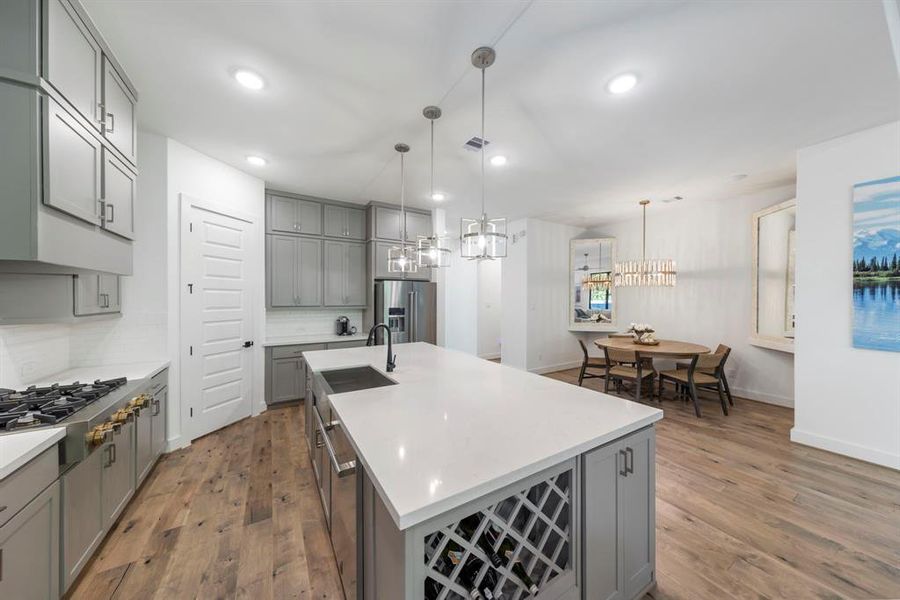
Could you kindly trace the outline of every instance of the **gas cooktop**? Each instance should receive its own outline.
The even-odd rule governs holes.
[[[78,382],[67,385],[54,384],[47,387],[32,386],[22,391],[0,388],[0,431],[8,431],[59,423],[71,415],[126,384],[127,379],[122,377],[106,380],[96,380],[92,383],[83,384]]]

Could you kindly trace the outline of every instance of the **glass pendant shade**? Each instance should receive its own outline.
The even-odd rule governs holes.
[[[441,268],[450,266],[450,260],[451,250],[447,247],[444,239],[439,236],[430,236],[432,237],[418,236],[416,252],[418,266],[421,268]]]
[[[649,259],[645,258],[646,238],[646,210],[649,200],[642,200],[640,204],[643,210],[642,255],[641,260],[628,260],[615,263],[613,283],[617,287],[671,287],[676,285],[676,265],[673,259]]]
[[[388,255],[388,273],[415,273],[419,270],[415,247],[401,242],[389,248]],[[404,156],[410,149],[408,145],[401,143],[395,144],[395,149],[400,155],[400,196],[401,240],[407,240],[405,204],[405,167]]]
[[[461,257],[468,259],[486,259],[505,258],[507,254],[507,218],[499,218],[489,219],[483,214],[481,219],[474,219],[462,218],[460,223],[460,245]]]

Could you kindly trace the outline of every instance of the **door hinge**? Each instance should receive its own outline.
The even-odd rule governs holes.
[[[189,283],[187,284],[189,292],[191,295],[193,292],[193,283]]]
[[[193,354],[193,348],[191,344],[189,347],[189,355],[192,356]]]
[[[193,417],[193,409],[192,407],[188,410],[190,410],[190,412],[189,416],[192,417]]]
[[[189,232],[192,232],[193,230],[193,226],[192,222],[189,222]]]

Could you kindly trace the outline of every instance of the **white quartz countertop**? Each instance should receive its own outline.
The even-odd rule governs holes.
[[[399,529],[405,529],[660,420],[664,412],[655,408],[424,343],[393,345],[397,360],[396,371],[385,374],[399,384],[328,396],[336,418],[341,422],[362,463]],[[313,371],[369,365],[385,373],[386,346],[307,352],[304,357]]]
[[[66,427],[56,427],[47,429],[44,428],[0,435],[0,480],[4,479],[39,455],[45,450],[64,438],[66,434]]]
[[[263,345],[266,347],[290,345],[316,344],[341,342],[366,341],[367,336],[360,333],[351,335],[341,336],[334,334],[303,334],[276,336],[270,336],[266,338]]]
[[[99,365],[74,368],[53,374],[27,383],[27,385],[43,386],[58,383],[66,384],[78,381],[83,383],[92,382],[97,379],[108,379],[125,376],[129,381],[150,378],[169,366],[170,361],[162,360],[133,363]]]

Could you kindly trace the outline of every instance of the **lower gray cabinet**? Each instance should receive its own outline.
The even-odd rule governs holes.
[[[276,403],[300,399],[304,397],[304,380],[302,368],[302,361],[301,357],[291,358],[274,359],[272,363],[272,379],[271,402]]]
[[[113,436],[112,440],[102,447],[103,455],[101,478],[102,500],[102,510],[104,525],[107,529],[112,526],[134,493],[135,478],[134,445],[134,422],[127,422]]]
[[[153,427],[152,407],[146,409],[142,409],[139,415],[135,418],[134,425],[136,486],[142,482],[150,471],[154,463],[153,446]]]
[[[107,458],[107,445],[99,447],[73,468],[61,477],[62,493],[63,524],[61,541],[62,547],[62,589],[63,593],[73,583],[102,540],[105,532],[103,514],[101,473]]]
[[[60,483],[55,481],[0,528],[0,598],[22,600],[54,600],[60,596],[59,581],[60,574],[59,565],[60,556],[59,549]]]
[[[586,454],[584,458],[584,482],[583,486],[584,508],[584,578],[585,598],[604,600],[634,600],[655,578],[655,438],[653,428],[647,428],[619,441]]]
[[[165,452],[167,441],[167,403],[168,391],[166,386],[154,392],[151,408],[152,429],[151,445],[152,463]]]

